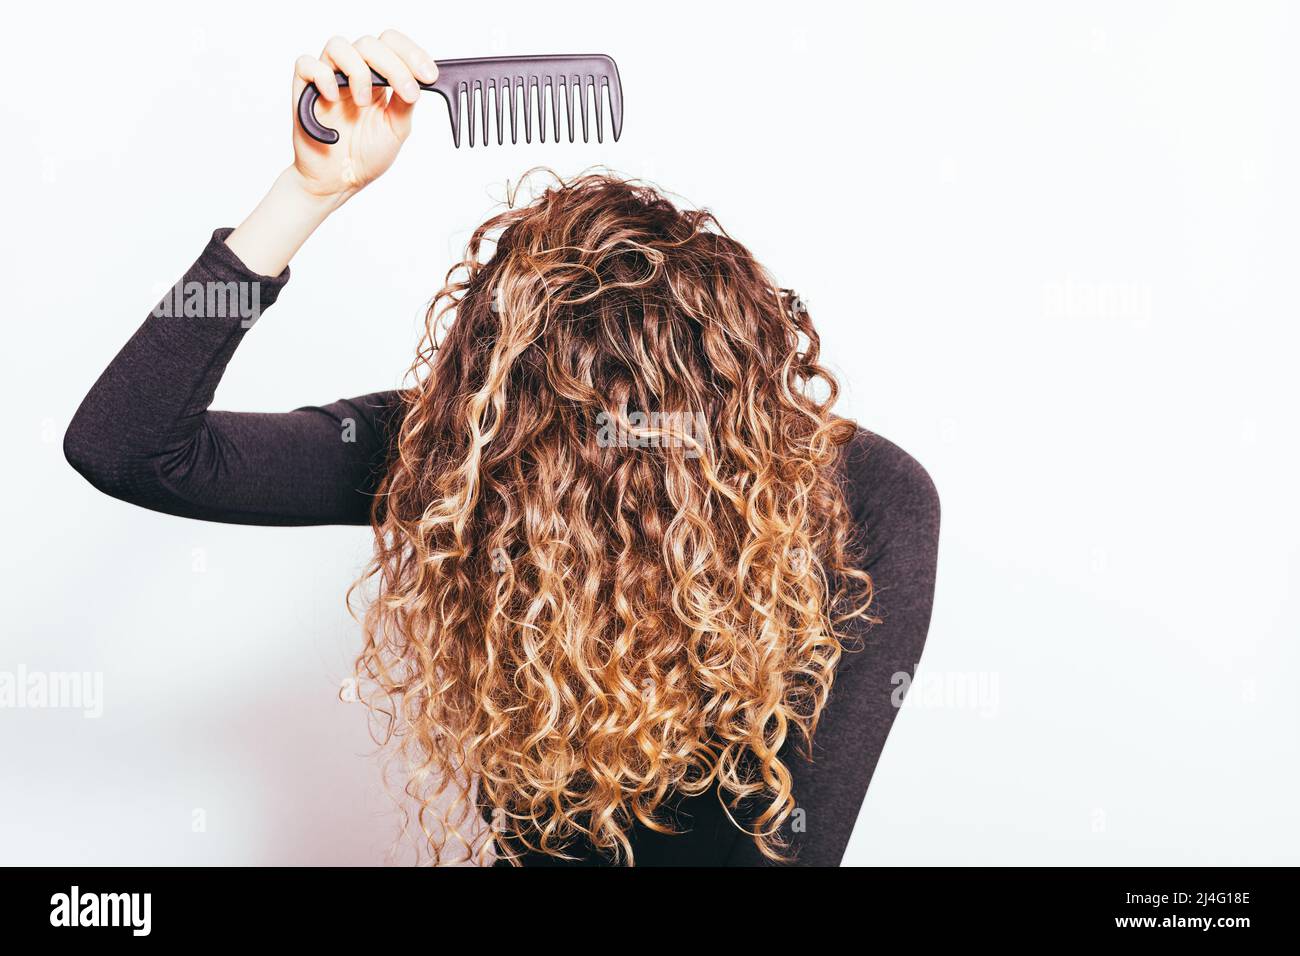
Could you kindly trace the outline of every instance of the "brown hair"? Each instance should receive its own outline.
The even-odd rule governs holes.
[[[790,773],[779,755],[789,737],[810,742],[841,654],[840,624],[867,613],[872,585],[853,559],[847,507],[835,471],[839,447],[853,435],[854,424],[831,414],[838,385],[819,363],[819,340],[806,310],[703,210],[681,210],[652,187],[591,173],[551,187],[527,205],[510,207],[478,228],[430,307],[398,440],[374,513],[375,556],[358,585],[372,578],[378,589],[366,610],[358,671],[407,765],[406,786],[435,862],[449,862],[451,837],[475,806],[493,806],[498,854],[524,848],[564,857],[586,841],[621,862],[634,862],[628,832],[634,821],[663,832],[665,797],[717,789],[718,797],[769,858],[783,855],[778,829],[793,810]],[[482,851],[490,834],[468,842],[467,857]]]

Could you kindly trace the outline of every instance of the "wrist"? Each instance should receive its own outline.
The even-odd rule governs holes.
[[[323,219],[341,206],[356,193],[357,189],[350,188],[338,191],[322,191],[319,186],[303,175],[296,165],[290,165],[283,170],[272,187],[272,191],[282,193],[290,201],[307,213]]]
[[[242,223],[226,237],[225,243],[249,268],[268,276],[278,276],[301,246],[320,224],[356,191],[322,193],[311,188],[312,184],[294,167],[290,166],[279,175],[264,198]]]

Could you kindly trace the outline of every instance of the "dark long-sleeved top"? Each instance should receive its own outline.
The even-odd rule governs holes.
[[[251,271],[224,242],[229,229],[220,229],[181,280],[182,294],[167,303],[195,302],[188,308],[154,309],[98,379],[82,403],[64,438],[65,457],[93,486],[111,496],[156,511],[190,518],[253,525],[366,524],[396,434],[401,408],[396,391],[383,391],[283,413],[240,413],[209,410],[215,391],[231,356],[249,330],[253,311],[236,307],[256,284],[258,311],[265,312],[288,282],[289,270],[273,278]],[[936,566],[940,506],[932,481],[918,462],[887,440],[860,428],[842,456],[846,495],[865,548],[865,566],[876,586],[875,625],[850,625],[864,648],[843,656],[814,743],[811,763],[791,748],[782,755],[792,773],[797,812],[787,826],[800,865],[839,865],[896,711],[897,692],[919,661],[929,624]],[[726,818],[714,793],[672,803],[680,834],[662,835],[636,824],[631,834],[637,865],[756,865],[764,862],[753,841]],[[543,866],[553,859],[530,853],[523,862]],[[223,289],[227,294],[194,296],[194,291]]]

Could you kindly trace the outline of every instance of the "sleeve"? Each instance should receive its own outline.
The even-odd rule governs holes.
[[[855,524],[865,545],[865,566],[876,588],[872,610],[880,623],[851,622],[849,638],[862,648],[845,653],[837,669],[834,685],[815,736],[811,763],[791,747],[783,757],[792,773],[797,812],[786,828],[799,866],[839,866],[849,841],[870,782],[901,701],[900,686],[910,680],[921,657],[929,625],[935,586],[940,513],[937,491],[925,468],[900,448],[877,435],[861,430],[846,452],[847,495]],[[735,844],[730,865],[761,865],[766,862],[749,839]]]
[[[282,413],[240,413],[209,410],[217,385],[234,351],[262,312],[273,304],[289,277],[289,269],[272,278],[252,272],[224,242],[231,229],[219,229],[183,277],[154,309],[97,380],[75,414],[63,441],[67,461],[96,488],[115,498],[158,512],[205,520],[258,525],[368,524],[373,495],[383,474],[401,409],[400,394],[391,390]]]

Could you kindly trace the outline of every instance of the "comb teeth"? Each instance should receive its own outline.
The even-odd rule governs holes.
[[[532,115],[535,108],[539,142],[546,142],[548,125],[546,103],[550,103],[550,134],[553,142],[560,142],[562,130],[567,129],[568,141],[575,142],[580,119],[583,142],[589,142],[592,124],[591,113],[594,103],[596,140],[603,143],[605,99],[609,96],[610,86],[606,77],[575,75],[503,77],[461,82],[454,92],[455,106],[449,98],[453,127],[453,136],[458,147],[461,131],[455,127],[459,118],[464,116],[469,147],[488,144],[494,127],[497,145],[504,145],[506,110],[509,114],[511,144],[518,143],[518,113],[524,112],[524,139],[531,143],[533,132]],[[575,98],[579,101],[576,111],[573,102]],[[564,106],[562,121],[561,102]]]
[[[590,111],[594,103],[596,140],[603,143],[605,102],[609,103],[612,135],[616,141],[621,134],[622,110],[621,86],[615,62],[605,55],[582,55],[578,56],[508,57],[439,61],[439,81],[424,88],[439,91],[447,101],[455,146],[460,147],[463,127],[470,147],[489,144],[493,124],[498,145],[504,144],[504,114],[509,111],[511,144],[518,142],[519,120],[522,111],[524,140],[530,144],[533,139],[533,117],[536,113],[538,142],[547,142],[547,100],[549,104],[551,141],[559,143],[565,127],[569,142],[576,141],[577,123],[575,112],[580,116],[583,142],[590,141]],[[561,100],[565,106],[561,123]],[[577,111],[573,98],[579,98]]]

